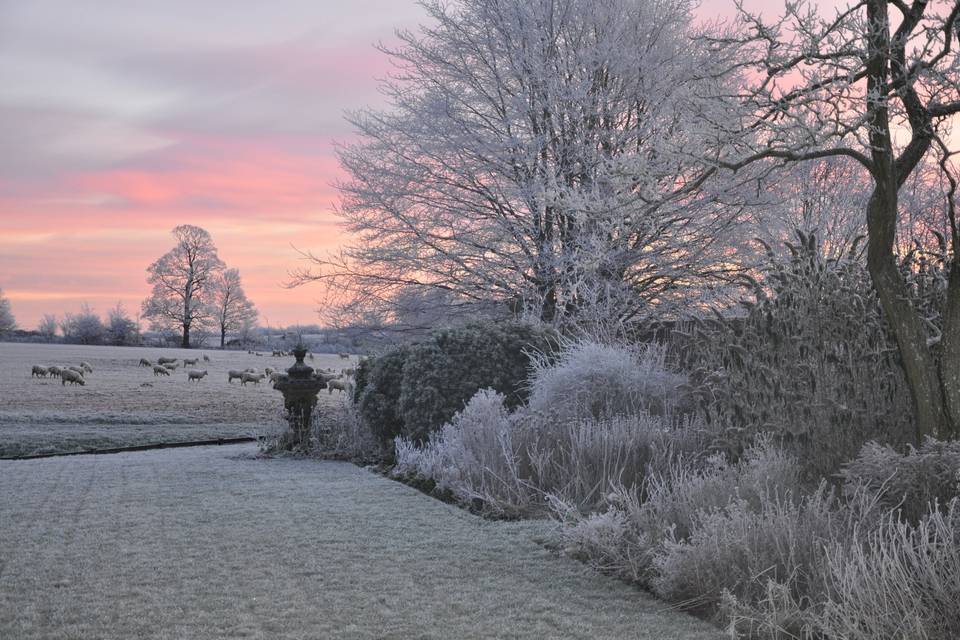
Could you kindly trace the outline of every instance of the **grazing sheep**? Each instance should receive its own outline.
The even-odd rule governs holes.
[[[282,357],[283,353],[282,351],[273,350],[271,353],[271,356],[276,357]]]
[[[153,365],[151,361],[145,358],[140,358],[138,366],[143,367],[152,367]]]
[[[55,377],[59,377],[61,374],[61,367],[57,366],[52,366],[48,367],[48,374]]]
[[[204,353],[202,357],[204,362],[211,362],[211,360],[209,356],[205,354]]]
[[[329,394],[332,394],[333,390],[336,389],[349,394],[353,392],[353,383],[346,379],[332,379],[327,384]]]
[[[265,373],[268,377],[276,371],[277,370],[271,367],[265,367],[264,373],[265,371]]]
[[[346,353],[340,353],[338,354],[341,359],[348,359],[350,358],[350,354]]]
[[[38,365],[33,365],[32,368],[31,377],[45,377],[49,374],[49,370],[45,367]]]
[[[80,373],[70,369],[61,370],[61,382],[63,386],[68,382],[75,385],[78,384],[82,386],[86,384],[83,377]]]
[[[241,377],[241,385],[246,385],[247,382],[252,382],[255,384],[259,384],[260,381],[264,379],[265,376],[262,374],[244,373]]]
[[[162,366],[170,370],[175,370],[178,368],[179,364],[175,362],[167,362],[169,363],[164,363]]]
[[[66,370],[72,371],[79,374],[83,378],[85,374],[85,370],[79,367],[72,366],[68,366]]]
[[[342,368],[341,373],[348,376],[352,376],[355,375],[356,368],[349,368],[347,369],[343,369]]]
[[[241,379],[248,372],[236,370],[228,370],[228,383],[232,382],[233,379]]]
[[[158,376],[163,375],[170,376],[170,370],[164,366],[158,365],[152,365],[152,369],[155,377]]]
[[[197,364],[199,360],[199,358],[194,358],[190,359],[184,358],[183,361],[183,365],[186,366],[193,366]]]
[[[175,363],[177,360],[177,358],[160,357],[162,358],[158,358],[157,363],[161,365],[163,365],[169,363]]]
[[[207,375],[207,370],[189,370],[188,373],[188,382],[191,381],[196,380],[198,381]]]
[[[338,375],[334,374],[321,371],[315,371],[313,374],[313,378],[320,381],[321,383],[325,385],[331,380],[336,378]]]
[[[314,359],[314,355],[311,353],[309,353],[308,356],[311,361],[315,360]]]
[[[93,369],[91,365],[84,361],[80,363],[80,367],[86,371],[88,373],[92,373]]]
[[[276,371],[269,375],[269,382],[275,386],[277,382],[282,381],[288,381],[289,377],[287,373],[283,372]]]
[[[243,371],[246,373],[257,373],[257,370],[254,368],[247,368]]]

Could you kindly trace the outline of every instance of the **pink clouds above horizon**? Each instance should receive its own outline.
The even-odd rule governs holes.
[[[343,111],[384,104],[376,82],[391,70],[389,59],[372,46],[380,40],[390,42],[395,28],[414,28],[423,18],[422,8],[406,0],[355,0],[351,3],[297,0],[268,3],[251,0],[196,2],[181,0],[147,4],[116,0],[99,0],[95,5],[57,0],[34,0],[18,3],[0,1],[0,149],[0,276],[0,283],[22,328],[35,328],[43,313],[75,312],[85,301],[102,313],[120,301],[134,314],[146,294],[145,267],[171,246],[170,229],[183,222],[204,227],[212,234],[224,261],[240,269],[247,292],[271,325],[316,322],[317,288],[284,289],[287,273],[301,265],[291,245],[321,253],[341,245],[341,232],[331,211],[338,198],[332,185],[341,175],[334,152],[334,141],[348,142],[352,136]],[[729,15],[730,0],[708,0],[699,11],[705,16]]]

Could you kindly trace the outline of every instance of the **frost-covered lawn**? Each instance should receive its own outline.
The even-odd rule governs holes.
[[[0,457],[168,442],[268,434],[281,427],[282,395],[265,383],[241,387],[239,382],[227,383],[227,370],[251,367],[261,372],[268,366],[278,370],[293,365],[293,357],[250,356],[247,352],[68,345],[0,343]],[[208,377],[189,384],[183,365],[168,377],[155,377],[150,369],[137,366],[141,356],[155,362],[158,357],[199,358],[206,352],[213,361],[186,367],[208,370]],[[58,378],[31,378],[31,365],[78,365],[82,360],[91,364],[95,371],[88,375],[85,386],[62,385]],[[335,355],[317,355],[311,366],[343,368],[355,365],[355,358],[343,361]],[[321,402],[338,401],[338,396],[321,393]]]
[[[34,639],[77,638],[608,638],[692,639],[720,638],[720,634],[706,623],[676,612],[617,580],[599,575],[574,561],[553,555],[534,542],[542,524],[489,522],[347,463],[252,459],[253,444],[21,461],[0,461],[0,638]]]

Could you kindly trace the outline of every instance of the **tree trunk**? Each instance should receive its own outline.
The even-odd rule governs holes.
[[[941,344],[940,381],[946,406],[949,430],[944,436],[955,436],[960,434],[960,387],[960,262],[955,254],[951,262],[945,304],[942,312],[943,322]]]
[[[225,335],[226,331],[225,326],[221,325],[220,346],[222,349],[225,345]]]
[[[181,347],[189,349],[190,347],[190,325],[185,323],[183,326],[183,334],[182,338]]]
[[[907,287],[897,267],[892,249],[896,218],[896,187],[878,183],[868,205],[868,268],[884,313],[896,338],[907,381],[910,388],[915,411],[915,441],[919,444],[926,435],[942,435],[948,431],[946,408],[935,361],[926,341],[926,336],[921,320],[909,300]]]

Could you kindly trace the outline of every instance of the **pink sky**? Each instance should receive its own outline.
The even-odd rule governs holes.
[[[338,199],[331,184],[340,176],[332,141],[349,141],[351,133],[341,114],[346,110],[383,104],[376,82],[389,71],[389,60],[371,45],[391,38],[395,27],[416,27],[423,10],[407,0],[288,0],[266,3],[255,0],[210,1],[172,0],[161,3],[132,3],[127,0],[100,0],[95,5],[57,0],[32,0],[19,3],[0,3],[0,165],[0,282],[21,328],[35,328],[43,313],[75,312],[84,301],[103,314],[120,300],[133,315],[148,292],[145,267],[172,246],[169,232],[176,224],[191,223],[209,230],[226,264],[239,268],[248,294],[271,325],[316,323],[317,288],[283,289],[289,271],[301,265],[291,245],[321,253],[342,243],[331,209]],[[700,11],[714,16],[733,2],[711,0]]]

